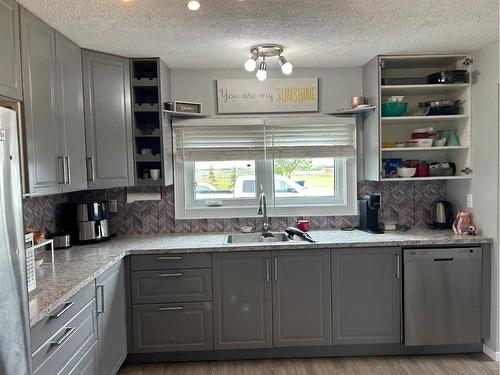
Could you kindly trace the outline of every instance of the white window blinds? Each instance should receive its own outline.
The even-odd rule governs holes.
[[[265,130],[263,126],[217,126],[189,127],[183,126],[174,129],[175,139],[176,157],[185,160],[208,161],[227,160],[255,160],[264,158]]]
[[[273,157],[276,159],[287,158],[334,157],[355,156],[356,133],[354,121],[349,119],[344,120],[340,119],[319,117],[290,117],[288,118],[274,118],[263,121],[234,120],[229,122],[225,119],[220,119],[221,124],[217,126],[217,119],[184,121],[174,126],[174,142],[176,157],[183,160],[214,161],[219,160],[254,160]]]
[[[355,152],[355,128],[353,124],[305,124],[301,125],[285,125],[267,126],[267,134],[271,141],[274,159],[299,158],[324,157],[339,157],[354,156]]]

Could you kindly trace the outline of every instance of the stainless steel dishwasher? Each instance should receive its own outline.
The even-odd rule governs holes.
[[[405,346],[460,344],[472,344],[481,342],[481,271],[482,257],[481,248],[475,247],[468,248],[422,249],[405,249],[403,253],[404,263],[404,332]]]

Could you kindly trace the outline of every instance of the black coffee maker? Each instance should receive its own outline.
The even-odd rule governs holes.
[[[381,199],[380,195],[371,194],[369,195],[365,195],[360,197],[358,201],[359,213],[359,229],[373,234],[381,234],[385,232],[380,228],[378,213],[381,203]]]

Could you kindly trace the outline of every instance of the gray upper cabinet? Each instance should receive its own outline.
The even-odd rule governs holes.
[[[56,79],[57,85],[56,98],[59,120],[62,136],[61,137],[64,173],[64,183],[62,187],[63,192],[67,192],[86,189],[87,185],[86,155],[83,98],[83,85],[82,74],[81,49],[72,42],[57,32],[55,33],[56,51]]]
[[[47,194],[87,189],[87,180],[83,94],[81,51],[79,47],[54,30],[25,9],[21,7],[21,34],[23,81],[25,96],[24,117],[30,193]]]
[[[56,110],[55,79],[56,70],[54,30],[25,9],[21,7],[21,29],[22,63],[24,95],[25,103],[24,117],[26,140],[26,151],[28,159],[29,189],[31,193],[48,194],[61,192],[63,182],[63,168],[64,160],[61,148],[61,135]]]
[[[19,7],[15,0],[0,0],[0,91],[0,96],[4,96],[10,98],[18,100],[22,100],[21,65],[19,35]]]
[[[271,252],[251,252],[224,254],[214,254],[213,262],[214,294],[213,298],[214,310],[214,349],[223,349],[263,348],[272,347],[272,311],[271,276]]]
[[[292,346],[331,345],[331,289],[330,266],[330,250],[294,250],[292,251],[273,251],[273,317],[274,347]]]
[[[133,185],[134,176],[133,169],[132,120],[131,108],[129,63],[128,59],[91,51],[83,51],[83,58],[85,118],[87,145],[89,188],[100,188],[121,187]]]
[[[363,344],[386,343],[400,343],[401,279],[400,275],[401,265],[400,248],[362,248],[360,249],[332,250],[333,326],[334,344]]]
[[[98,340],[98,374],[105,375],[116,374],[125,359],[127,352],[127,339],[125,289],[124,266],[122,261],[115,266],[108,270],[97,278],[97,318]]]

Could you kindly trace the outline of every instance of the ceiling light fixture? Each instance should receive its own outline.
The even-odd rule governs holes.
[[[284,47],[280,45],[276,44],[261,44],[252,47],[250,51],[252,55],[244,64],[245,70],[249,72],[253,72],[257,66],[259,58],[262,58],[262,62],[260,63],[259,68],[256,75],[259,81],[264,81],[267,77],[267,64],[265,58],[278,56],[278,61],[281,66],[282,73],[286,75],[292,74],[293,70],[293,65],[282,55],[284,51]]]
[[[187,5],[189,10],[195,11],[199,9],[200,8],[200,4],[199,1],[195,0],[190,0]]]

